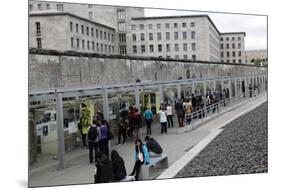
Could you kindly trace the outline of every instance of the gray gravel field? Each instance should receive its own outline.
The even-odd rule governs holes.
[[[268,112],[267,101],[252,111],[238,118],[224,127],[222,132],[204,149],[189,163],[185,166],[183,170],[178,173],[176,177],[199,177],[206,176],[229,175],[259,173],[264,173],[268,172],[268,120],[267,122]]]

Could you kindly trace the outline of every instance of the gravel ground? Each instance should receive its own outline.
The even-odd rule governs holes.
[[[268,112],[267,103],[264,103],[252,111],[238,118],[224,127],[222,132],[204,149],[189,163],[185,166],[183,170],[178,173],[176,177],[199,177],[206,176],[229,175],[259,173],[264,173],[268,172],[268,122],[267,124]]]

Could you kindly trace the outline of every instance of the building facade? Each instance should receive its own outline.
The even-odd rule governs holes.
[[[244,36],[245,38],[246,34],[245,32],[234,32],[230,33],[221,33],[220,36],[220,50],[221,62],[232,63],[240,63],[238,64],[244,63],[246,62],[245,57],[245,41]]]
[[[73,51],[93,53],[111,54],[115,54],[115,39],[115,29],[89,20],[66,12],[46,12],[44,13],[39,12],[35,13],[31,13],[29,20],[29,47],[34,48],[40,48],[57,50],[62,51]]]

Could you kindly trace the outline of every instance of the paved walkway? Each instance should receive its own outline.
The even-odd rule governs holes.
[[[174,119],[175,126],[168,129],[168,133],[161,135],[160,132],[160,125],[157,123],[153,124],[152,129],[153,137],[160,143],[163,148],[164,152],[168,155],[169,165],[170,166],[183,156],[189,150],[203,139],[214,129],[219,128],[228,120],[246,111],[252,107],[267,100],[267,95],[263,95],[256,98],[253,98],[248,102],[242,105],[238,103],[232,105],[236,106],[236,108],[228,112],[223,113],[222,115],[203,124],[192,131],[187,132],[183,131],[178,131],[184,128],[179,128],[175,116]],[[45,186],[52,185],[73,184],[94,183],[93,179],[94,165],[90,165],[88,161],[88,150],[78,149],[76,155],[66,158],[66,169],[59,171],[56,170],[56,162],[51,162],[46,166],[32,170],[30,174],[29,185],[32,186]],[[134,142],[129,142],[116,146],[116,138],[112,142],[112,149],[116,149],[124,159],[128,175],[132,170],[134,163],[133,157],[134,147]],[[154,179],[167,169],[152,171],[151,179]],[[227,110],[228,107],[220,111]],[[142,137],[146,136],[144,133]]]

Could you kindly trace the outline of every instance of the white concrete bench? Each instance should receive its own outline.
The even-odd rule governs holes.
[[[135,177],[133,176],[126,176],[125,178],[119,181],[120,182],[125,182],[134,181],[135,179]]]
[[[162,154],[161,156],[157,157],[151,157],[150,159],[150,163],[147,165],[142,165],[140,170],[139,179],[140,179],[144,180],[149,178],[149,174],[151,167],[160,168],[168,168],[168,158],[166,154]]]

